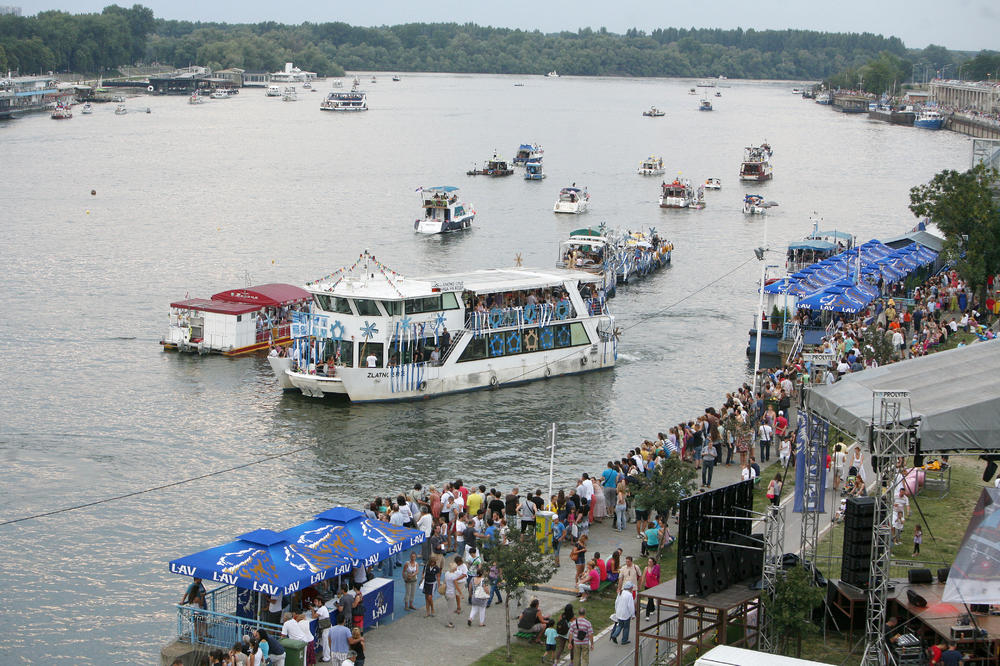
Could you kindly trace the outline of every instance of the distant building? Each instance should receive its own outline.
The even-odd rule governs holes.
[[[19,6],[12,6],[0,5],[0,15],[5,15],[22,16],[22,8]]]
[[[244,72],[242,78],[244,87],[267,87],[270,80],[270,74],[265,72]]]
[[[224,80],[230,83],[230,87],[243,87],[245,70],[238,68],[231,68],[227,69],[215,71],[213,75],[215,78]]]
[[[973,111],[984,113],[995,113],[1000,112],[1000,84],[993,82],[977,82],[953,80],[935,80],[930,82],[930,100],[940,105],[950,107],[958,110]]]
[[[293,66],[293,63],[285,63],[284,70],[270,74],[270,81],[273,83],[301,83],[310,82],[316,79],[316,73],[305,71]]]

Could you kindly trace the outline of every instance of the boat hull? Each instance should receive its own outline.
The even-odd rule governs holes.
[[[640,175],[646,176],[651,175],[662,175],[666,172],[664,168],[639,168],[637,172],[639,176]]]
[[[414,222],[414,228],[417,233],[428,234],[434,234],[447,233],[470,229],[475,216],[467,216],[458,219],[446,221],[431,219],[419,219]]]
[[[226,349],[209,348],[205,343],[193,343],[178,341],[161,340],[160,343],[165,351],[175,351],[188,353],[209,354],[218,354],[230,357],[249,355],[268,350],[272,345],[282,347],[288,346],[291,342],[291,338],[286,336],[270,341],[259,342],[245,347]]]
[[[913,126],[918,128],[932,130],[940,130],[944,125],[944,118],[930,120],[914,119]]]
[[[688,208],[692,206],[694,202],[693,199],[673,197],[660,197],[659,206],[666,209],[677,209]]]
[[[587,201],[580,201],[576,202],[558,202],[555,204],[553,209],[554,213],[565,214],[582,214],[588,211],[589,206]]]

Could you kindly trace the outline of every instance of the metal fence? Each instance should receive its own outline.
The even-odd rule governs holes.
[[[186,641],[196,645],[203,645],[221,648],[229,648],[241,641],[244,635],[249,635],[254,629],[263,628],[275,635],[280,635],[283,627],[253,619],[182,605],[177,605],[177,635],[179,640]]]

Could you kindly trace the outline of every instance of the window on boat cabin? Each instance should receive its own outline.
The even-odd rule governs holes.
[[[241,322],[242,320],[242,315],[237,315],[236,320],[237,322]]]
[[[441,303],[441,295],[405,300],[405,310],[406,314],[415,314],[438,311],[442,310]]]
[[[381,304],[387,315],[392,316],[401,316],[403,313],[403,303],[400,301],[380,301]]]
[[[322,310],[329,312],[334,312],[342,314],[352,314],[348,299],[330,295],[318,294],[314,294],[313,298],[317,306]]]
[[[457,295],[453,292],[446,292],[441,295],[442,303],[442,310],[448,310],[459,309],[459,305]]]
[[[325,340],[324,346],[321,351],[321,357],[325,360],[333,359],[335,364],[350,367],[354,367],[354,343],[349,340]]]
[[[383,343],[362,342],[359,346],[359,367],[368,367],[367,357],[374,353],[376,358],[376,367],[380,368],[384,366],[383,349]]]
[[[382,314],[378,307],[376,300],[366,299],[359,299],[353,299],[359,316],[379,316]]]
[[[485,359],[487,356],[487,336],[480,335],[470,340],[457,361],[462,362]]]

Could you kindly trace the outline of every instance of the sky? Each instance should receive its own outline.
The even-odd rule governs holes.
[[[142,2],[160,18],[245,23],[271,20],[283,23],[342,21],[354,25],[372,26],[414,22],[458,22],[554,32],[589,27],[621,33],[633,26],[648,32],[658,27],[673,27],[781,29],[808,29],[829,32],[866,32],[899,37],[909,48],[922,48],[932,43],[956,50],[1000,50],[1000,3],[996,0],[878,0],[874,1],[844,0],[837,2],[811,0],[715,0],[708,2],[665,0],[504,0],[489,2],[478,0],[371,0],[367,2],[335,0],[285,0],[277,5],[271,0],[146,0]],[[24,15],[55,9],[76,13],[99,11],[113,0],[0,0],[21,7]],[[130,6],[136,0],[118,0],[117,5]]]

